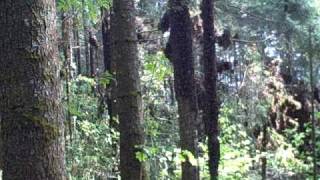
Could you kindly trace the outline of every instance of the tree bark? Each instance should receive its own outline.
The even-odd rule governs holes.
[[[89,33],[88,20],[87,22],[88,16],[86,10],[86,4],[85,0],[82,0],[82,7],[83,11],[82,11],[83,29],[84,40],[85,54],[85,71],[85,75],[89,76],[90,74],[90,60],[89,37]]]
[[[74,61],[76,62],[77,66],[77,75],[81,75],[82,73],[82,68],[81,57],[80,40],[78,27],[77,18],[74,18],[73,21],[73,33],[74,45],[73,49],[74,47]]]
[[[70,89],[69,84],[71,77],[71,65],[72,57],[71,44],[72,30],[71,32],[72,19],[69,17],[68,16],[66,12],[64,12],[62,16],[62,28],[61,26],[62,32],[63,49],[64,61],[65,74],[66,102],[67,106],[66,111],[66,120],[68,124],[68,127],[70,139],[70,143],[72,143],[72,125],[69,108],[70,102]]]
[[[111,29],[113,28],[112,32],[113,42],[114,43],[112,51],[114,52],[113,57],[117,67],[116,75],[117,83],[117,94],[118,112],[120,124],[120,164],[121,178],[127,180],[142,180],[147,178],[145,168],[142,162],[139,161],[136,157],[136,153],[139,152],[144,144],[144,135],[142,123],[143,123],[142,114],[142,102],[139,72],[138,73],[139,67],[137,41],[136,33],[134,0],[116,0],[113,2],[114,14],[112,17],[116,23],[112,23]]]
[[[96,57],[97,49],[98,48],[95,43],[96,43],[95,35],[94,35],[92,31],[89,31],[89,43],[90,41],[89,46],[90,44],[89,49],[89,55],[90,59],[89,57],[90,67],[90,77],[94,78],[96,75],[96,59],[97,61]],[[92,42],[91,44],[90,40],[94,40],[95,42]]]
[[[10,180],[22,180],[26,179],[39,180],[49,179],[60,180],[65,180],[64,145],[64,119],[61,104],[61,84],[59,76],[60,69],[58,55],[56,27],[56,16],[55,1],[37,0],[39,1],[11,0],[2,0],[0,3],[0,8],[4,11],[0,11],[0,102],[1,128],[1,135],[3,143],[3,179]]]
[[[268,133],[267,135],[268,131],[267,129],[268,127],[268,123],[264,122],[262,136],[262,152],[265,153],[267,152],[267,147],[268,141],[267,137]],[[261,159],[261,174],[262,180],[266,180],[267,178],[267,157],[263,156]]]
[[[214,24],[214,0],[203,0],[201,6],[201,16],[203,20],[203,54],[204,76],[204,81],[205,93],[203,101],[204,101],[203,120],[205,124],[205,131],[208,138],[209,160],[209,169],[210,175],[212,180],[218,179],[218,168],[220,156],[220,146],[218,138],[219,133],[218,122],[219,105],[218,101],[217,92],[217,65],[215,47]]]
[[[111,52],[111,40],[110,21],[110,13],[108,10],[104,9],[102,9],[102,20],[103,18],[102,25],[103,47],[104,63],[104,71],[109,73],[112,74],[111,63],[111,57],[112,59]],[[107,107],[108,113],[110,120],[110,124],[112,127],[116,127],[117,126],[113,125],[114,121],[113,118],[113,114],[111,90],[111,84],[107,87],[106,88],[106,92],[105,99]],[[113,82],[110,83],[114,84]]]
[[[197,159],[197,145],[198,141],[197,136],[197,128],[196,124],[197,112],[197,99],[195,94],[194,71],[194,66],[192,48],[192,29],[189,11],[186,0],[169,0],[170,21],[170,30],[169,47],[171,51],[169,56],[174,68],[174,82],[176,98],[178,103],[179,122],[180,134],[180,145],[182,150],[186,150],[192,153]],[[187,159],[182,165],[182,180],[195,180],[199,179],[199,171],[197,167],[192,165]]]
[[[312,39],[313,31],[314,31],[312,27],[309,27],[309,49],[308,53],[310,77],[311,98],[311,122],[312,130],[311,134],[312,142],[312,147],[313,167],[313,180],[316,180],[317,178],[317,170],[318,172],[317,165],[317,152],[316,131],[317,121],[315,115],[315,108],[314,99],[315,101],[314,94],[315,87],[314,82],[314,70],[313,66],[314,48],[314,44]]]

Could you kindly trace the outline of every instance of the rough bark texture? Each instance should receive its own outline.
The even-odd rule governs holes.
[[[1,124],[1,134],[3,142],[3,179],[8,180],[65,180],[64,147],[63,140],[64,129],[62,109],[60,105],[61,97],[61,84],[59,80],[59,67],[58,52],[56,40],[56,19],[55,1],[41,0],[34,1],[18,0],[2,0],[0,3],[0,75],[0,115],[2,119]]]
[[[116,23],[112,23],[113,43],[114,43],[112,51],[114,51],[113,57],[117,67],[116,75],[117,83],[117,94],[118,112],[120,124],[120,164],[121,178],[125,180],[139,180],[146,179],[146,176],[144,166],[136,157],[136,153],[141,149],[138,147],[144,144],[144,136],[142,122],[142,103],[140,82],[138,70],[139,70],[138,54],[136,33],[134,0],[116,0],[113,2],[114,14],[112,17]]]
[[[197,128],[196,124],[197,112],[197,101],[195,93],[194,73],[192,47],[192,29],[190,16],[186,0],[169,0],[170,16],[170,36],[169,40],[170,52],[170,59],[174,66],[175,92],[178,105],[180,135],[180,143],[182,150],[186,150],[192,153],[197,158]],[[190,164],[188,160],[182,164],[182,180],[195,180],[199,179],[199,172],[197,167]]]
[[[203,28],[204,32],[203,37],[203,58],[204,80],[205,94],[203,99],[204,103],[203,119],[205,124],[205,131],[208,138],[209,160],[209,167],[210,175],[212,180],[218,179],[218,168],[220,156],[220,146],[218,138],[219,133],[218,122],[218,117],[219,105],[217,95],[217,86],[216,88],[217,80],[217,64],[215,52],[215,47],[214,24],[214,14],[213,16],[214,8],[214,0],[202,0],[201,10],[202,10],[201,16],[203,20]]]

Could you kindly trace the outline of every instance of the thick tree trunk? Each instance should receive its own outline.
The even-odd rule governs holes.
[[[214,11],[214,0],[202,0],[201,10],[202,10],[201,16],[203,20],[203,28],[204,32],[203,37],[203,55],[204,81],[205,93],[203,101],[204,101],[204,107],[203,118],[205,125],[205,131],[208,138],[209,160],[209,167],[210,175],[212,180],[218,179],[218,168],[220,156],[220,146],[218,138],[219,133],[218,122],[219,102],[218,104],[217,89],[216,85],[217,83],[217,64],[215,52],[215,47],[214,24],[214,17],[213,13]]]
[[[169,0],[170,16],[170,27],[171,25],[169,44],[171,51],[169,56],[174,68],[174,80],[175,92],[178,105],[180,136],[180,143],[182,150],[186,150],[192,153],[197,159],[197,145],[198,141],[197,136],[197,128],[196,124],[197,114],[197,99],[195,95],[194,70],[192,47],[192,29],[189,11],[186,0]],[[195,180],[199,179],[199,171],[197,167],[192,165],[188,160],[182,164],[182,180]]]
[[[117,67],[116,77],[117,81],[117,94],[118,112],[120,124],[120,164],[121,178],[125,180],[139,180],[146,179],[145,169],[143,163],[136,158],[136,153],[142,149],[138,148],[144,144],[144,136],[142,123],[142,102],[140,82],[138,70],[139,68],[138,54],[136,33],[134,0],[116,0],[113,2],[114,16],[112,16],[117,23],[112,23],[113,43],[114,43],[112,51],[114,52],[113,57]]]
[[[64,151],[64,129],[62,108],[60,104],[61,98],[61,83],[59,80],[59,62],[57,45],[55,1],[37,0],[39,1],[11,0],[1,0],[0,5],[0,42],[0,114],[2,119],[1,124],[1,132],[3,143],[3,179],[8,180],[43,180],[47,179],[62,180],[66,179],[65,174]]]

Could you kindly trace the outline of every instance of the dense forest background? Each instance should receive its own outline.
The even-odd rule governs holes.
[[[119,0],[59,0],[55,1],[39,0],[0,0],[0,163],[1,175],[4,180],[65,180],[110,180],[114,179],[133,180],[182,180],[284,179],[303,180],[320,178],[320,123],[320,60],[320,0]]]

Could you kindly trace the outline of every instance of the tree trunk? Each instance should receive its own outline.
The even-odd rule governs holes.
[[[86,63],[85,70],[85,75],[89,76],[90,74],[90,61],[89,44],[89,34],[88,23],[87,19],[88,19],[86,10],[87,6],[86,5],[85,0],[82,0],[82,7],[83,11],[82,12],[83,28],[84,37],[85,57],[85,65]]]
[[[134,0],[116,0],[113,2],[114,14],[112,17],[116,23],[112,23],[113,43],[114,43],[112,51],[114,52],[113,59],[116,63],[117,69],[116,75],[117,83],[117,94],[118,112],[120,124],[120,164],[121,178],[125,180],[139,180],[146,179],[145,168],[142,162],[139,161],[136,157],[136,153],[139,152],[144,144],[144,136],[142,123],[142,102],[139,72],[138,73],[139,67],[137,41],[136,33]]]
[[[96,57],[97,49],[95,36],[92,31],[89,31],[89,43],[90,41],[89,46],[90,44],[89,49],[89,54],[90,60],[89,58],[90,66],[90,77],[94,78],[96,75],[96,59],[97,61]],[[91,43],[90,40],[95,41]]]
[[[262,152],[265,153],[267,152],[267,148],[268,140],[267,136],[268,130],[267,131],[268,126],[266,122],[265,122],[263,126],[262,139]],[[261,174],[262,180],[266,180],[267,178],[267,157],[263,156],[261,159]]]
[[[312,27],[309,27],[309,49],[308,53],[309,57],[309,63],[310,79],[311,97],[311,119],[312,133],[311,131],[312,137],[312,147],[313,165],[313,180],[316,180],[317,178],[317,170],[318,172],[317,165],[317,152],[316,131],[317,121],[315,115],[315,108],[314,99],[315,101],[314,94],[315,87],[314,82],[314,76],[313,59],[314,53],[313,55],[314,49],[314,47],[312,39],[313,31],[314,31]]]
[[[82,67],[81,58],[80,41],[79,32],[78,27],[77,18],[74,18],[73,21],[73,33],[74,45],[73,49],[74,47],[74,61],[76,62],[77,66],[77,75],[81,75],[82,73]]]
[[[217,82],[217,65],[215,47],[214,24],[214,14],[213,16],[214,8],[214,0],[202,0],[201,10],[202,10],[201,16],[203,20],[203,32],[204,30],[203,39],[203,54],[204,76],[204,82],[205,94],[203,99],[204,103],[203,120],[205,124],[205,131],[208,138],[209,160],[209,169],[210,175],[212,180],[218,179],[218,168],[220,156],[220,146],[218,138],[219,132],[218,123],[219,103],[218,105],[217,88],[216,86]]]
[[[102,19],[103,17],[102,26],[103,46],[104,64],[104,68],[105,72],[112,73],[111,64],[111,40],[110,21],[110,13],[108,10],[104,9],[102,9]],[[106,93],[105,98],[108,111],[108,113],[110,120],[110,124],[113,128],[114,126],[111,125],[114,123],[113,118],[112,98],[111,95],[111,83],[108,88],[107,86],[106,89]],[[114,83],[112,82],[111,82],[112,84]]]
[[[171,25],[169,42],[170,54],[170,59],[174,67],[174,80],[175,92],[178,105],[180,136],[180,144],[183,151],[186,150],[192,153],[197,159],[197,145],[198,141],[197,136],[197,128],[196,124],[197,114],[197,100],[195,94],[194,72],[192,46],[192,32],[191,21],[187,2],[183,0],[169,0],[170,16],[170,27]],[[182,180],[195,180],[199,179],[199,171],[197,167],[192,165],[188,160],[182,164]]]
[[[0,102],[1,128],[1,135],[3,143],[3,179],[11,180],[43,180],[47,179],[62,180],[66,179],[65,174],[64,151],[64,119],[61,104],[61,83],[59,80],[59,64],[57,42],[56,25],[55,21],[56,16],[55,1],[37,0],[39,1],[11,0],[2,0],[0,3],[0,8],[6,11],[0,11]]]
[[[63,49],[64,61],[66,88],[66,102],[67,106],[66,111],[66,120],[68,124],[69,135],[70,137],[70,144],[72,141],[72,129],[70,113],[69,109],[70,101],[70,89],[69,84],[71,77],[71,71],[70,73],[71,67],[72,54],[71,47],[71,42],[72,30],[71,32],[72,19],[69,17],[68,17],[67,13],[63,13],[62,18],[62,33]]]

